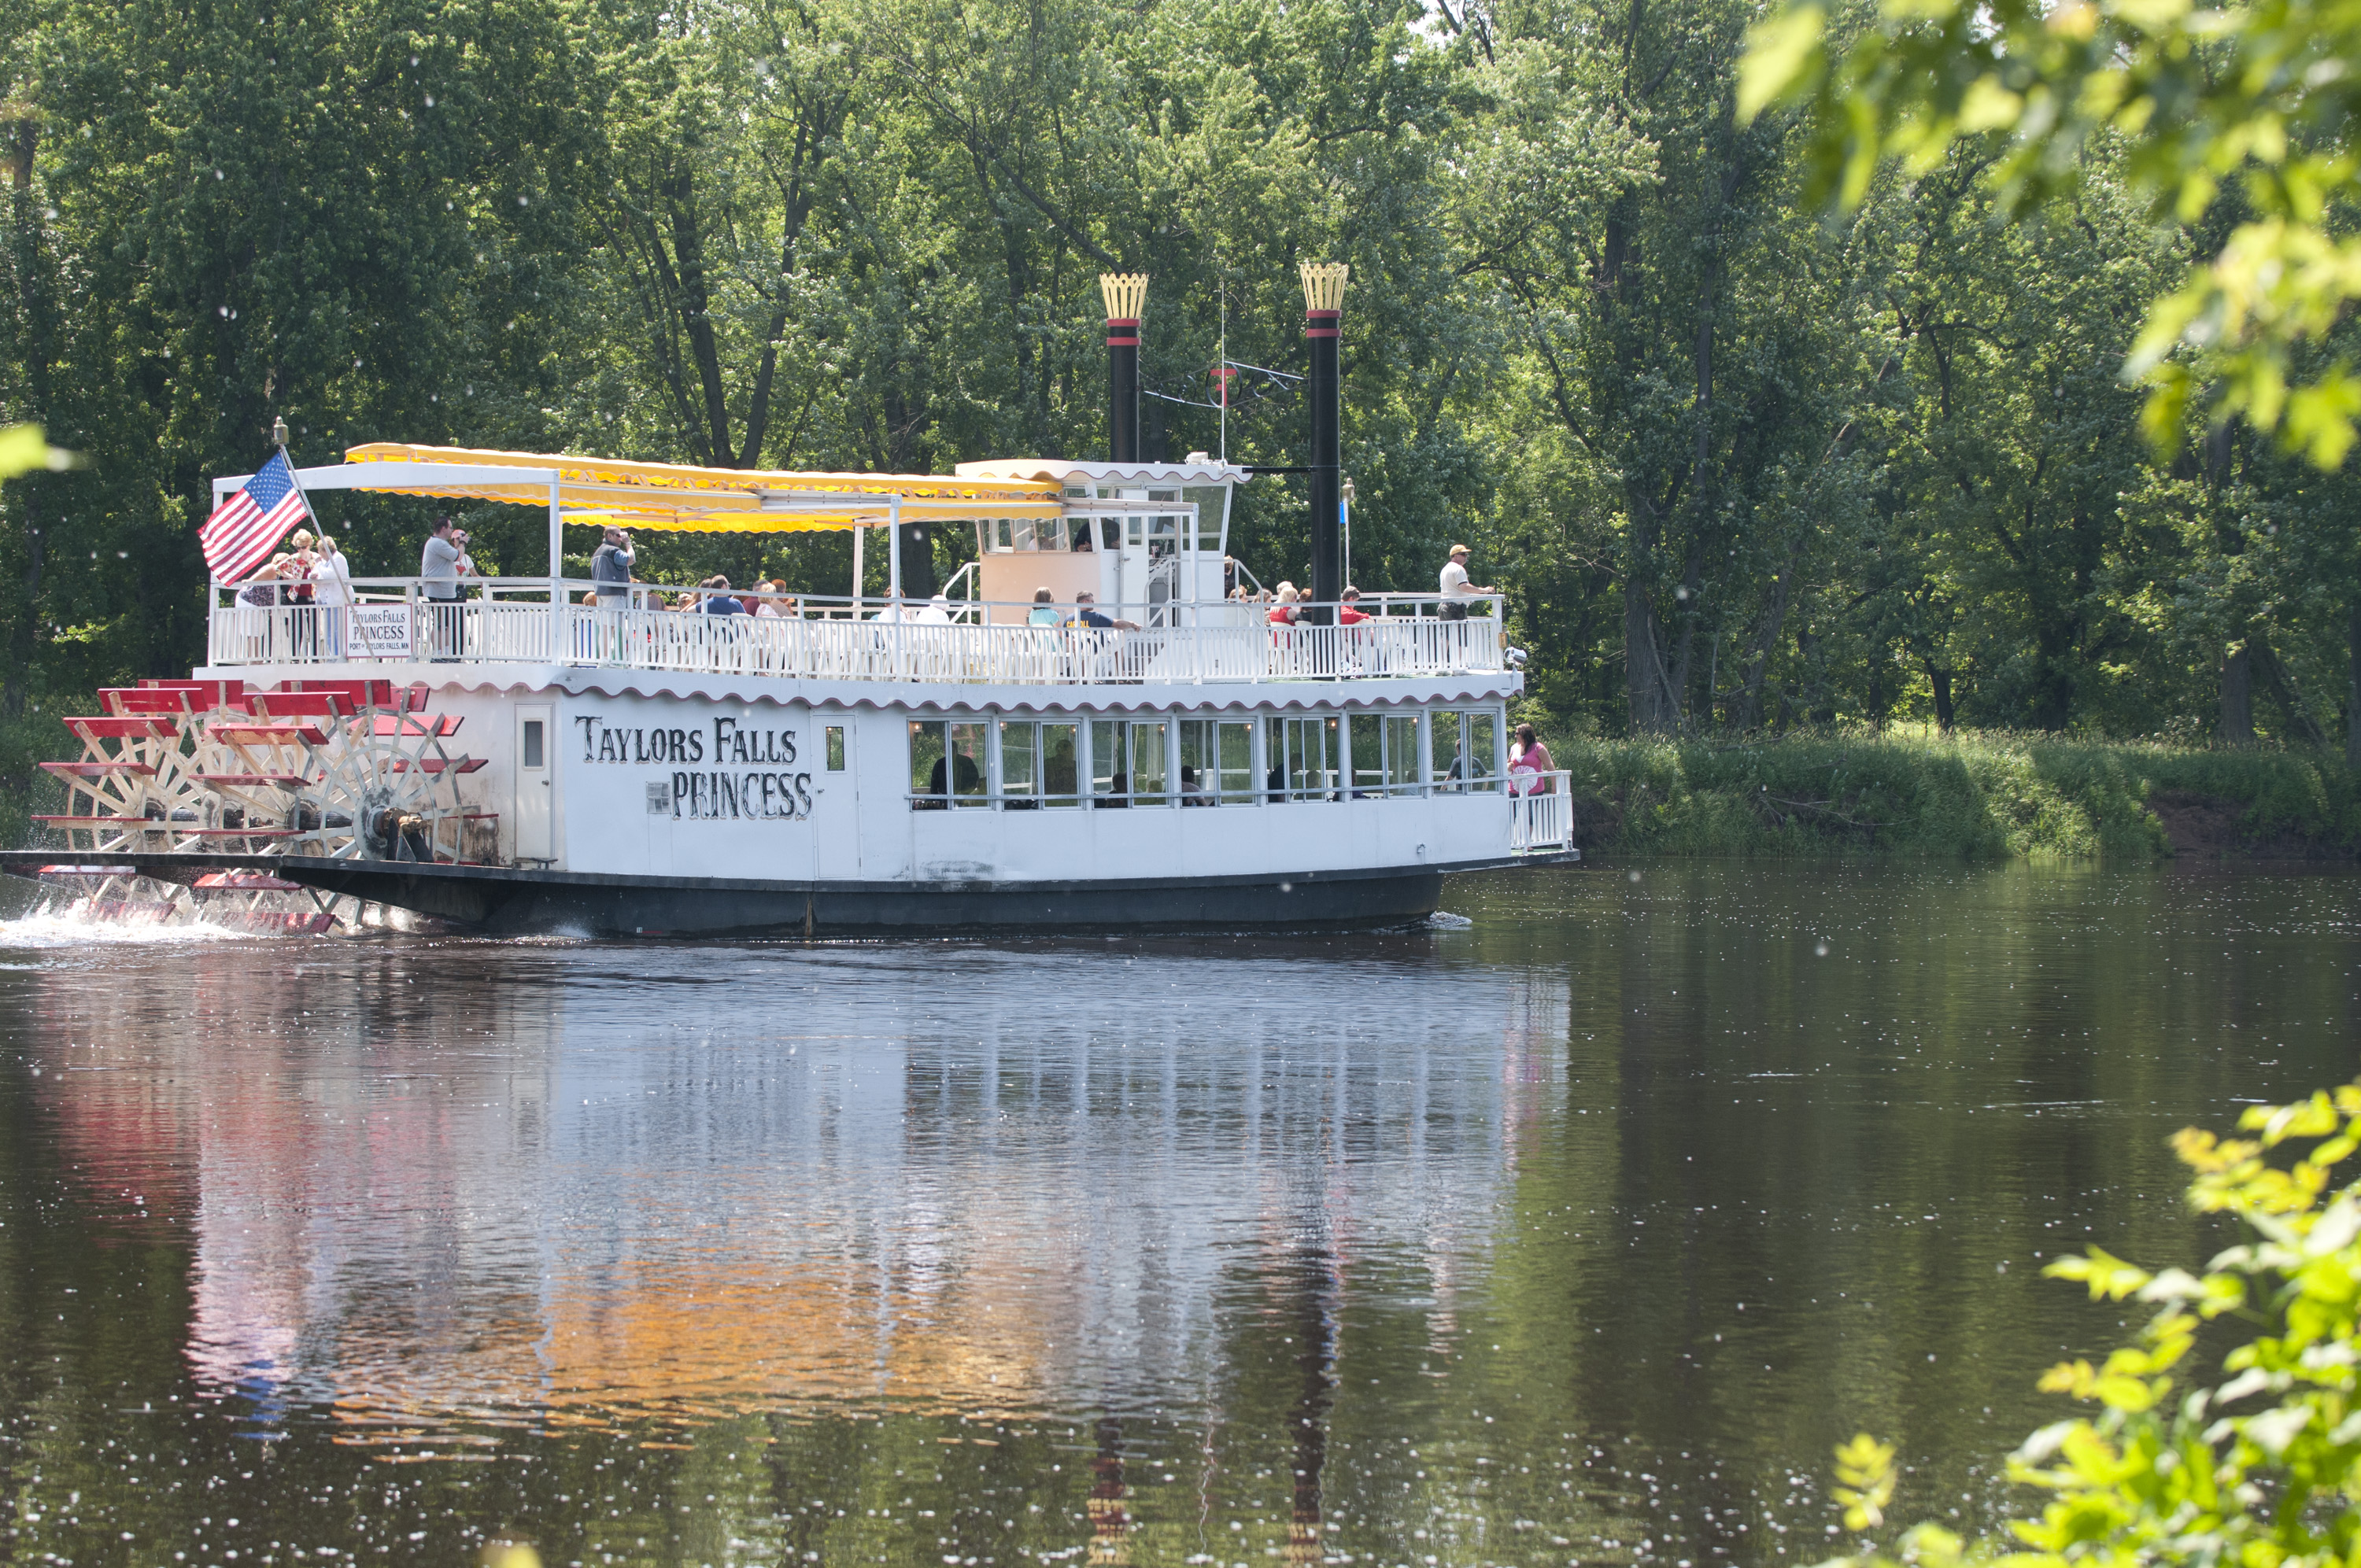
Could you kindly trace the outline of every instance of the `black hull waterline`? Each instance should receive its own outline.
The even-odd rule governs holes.
[[[626,876],[539,870],[286,856],[0,850],[0,870],[31,875],[45,864],[105,866],[175,883],[219,870],[259,870],[322,892],[386,905],[499,935],[677,936],[753,935],[818,937],[958,932],[1350,929],[1404,925],[1437,910],[1444,874],[1573,857],[1535,857],[1446,866],[1148,881],[1048,883],[833,883]]]

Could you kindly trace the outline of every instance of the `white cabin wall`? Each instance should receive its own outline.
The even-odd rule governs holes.
[[[580,872],[805,881],[814,876],[820,835],[851,830],[855,813],[848,793],[834,799],[813,790],[823,775],[809,709],[802,703],[742,702],[579,694],[561,701],[556,786],[560,798],[557,829],[565,870]]]
[[[978,570],[979,596],[995,605],[989,616],[993,624],[1025,624],[1027,606],[1039,587],[1049,587],[1061,610],[1070,610],[1079,591],[1104,594],[1100,554],[1093,552],[1032,552],[982,555]]]
[[[500,858],[513,857],[514,712],[521,702],[553,707],[554,837],[558,870],[588,873],[847,883],[910,881],[1066,882],[1357,871],[1498,859],[1508,849],[1509,797],[1492,792],[1331,802],[1230,803],[1209,807],[909,810],[907,710],[795,697],[782,682],[779,698],[573,694],[553,685],[437,692],[433,711],[462,718],[450,753],[487,758],[487,766],[462,780],[465,799],[501,815]],[[652,813],[647,786],[723,771],[772,775],[774,808],[783,775],[795,794],[795,816],[761,817],[758,785],[755,815],[697,817],[682,803]],[[1026,704],[1018,688],[975,688],[972,706],[937,707],[951,692],[937,687],[919,717],[1092,718],[1091,711]],[[1166,718],[1264,716],[1190,705],[1189,688],[1138,685],[1126,692]],[[762,762],[713,761],[717,718],[730,734],[763,734]],[[648,754],[641,735],[659,728],[698,739],[688,762]],[[846,770],[827,772],[825,736],[829,724],[846,729]],[[1462,698],[1411,706],[1489,711],[1498,725],[1499,701]],[[631,732],[629,761],[597,742],[601,729]]]

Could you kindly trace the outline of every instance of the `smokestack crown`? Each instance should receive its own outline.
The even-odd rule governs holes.
[[[1349,274],[1349,265],[1341,263],[1318,264],[1306,262],[1300,264],[1307,313],[1331,315],[1340,313]]]
[[[1142,315],[1149,276],[1140,273],[1110,273],[1099,275],[1108,322],[1124,322],[1136,324]]]

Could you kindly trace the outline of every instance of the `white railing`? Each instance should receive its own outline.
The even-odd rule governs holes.
[[[467,598],[428,599],[414,581],[388,579],[355,583],[360,603],[351,610],[313,605],[259,605],[217,592],[209,627],[209,663],[219,666],[301,665],[379,660],[555,663],[670,672],[832,679],[1038,685],[1158,682],[1198,684],[1431,676],[1502,671],[1506,649],[1492,600],[1459,620],[1436,615],[1434,596],[1404,596],[1356,625],[1269,624],[1267,605],[1233,602],[1104,608],[1108,620],[1138,621],[1137,628],[1022,625],[1030,605],[982,607],[998,625],[924,619],[924,608],[864,620],[851,600],[781,596],[780,614],[719,615],[651,604],[657,595],[641,587],[601,603],[588,593],[551,609],[545,580],[470,582]]]
[[[1511,817],[1511,852],[1519,854],[1554,851],[1570,847],[1572,836],[1570,772],[1561,771],[1539,774],[1522,773],[1512,770],[1509,776],[1512,791],[1530,779],[1539,784],[1539,793],[1509,795],[1508,803]]]

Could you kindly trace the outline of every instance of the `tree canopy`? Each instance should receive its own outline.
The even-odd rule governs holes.
[[[0,291],[0,424],[35,423],[89,464],[0,485],[0,726],[104,682],[184,672],[202,649],[203,568],[194,541],[210,475],[252,468],[278,416],[305,463],[378,438],[772,467],[939,469],[972,457],[1104,450],[1098,272],[1147,271],[1147,449],[1301,462],[1300,260],[1347,261],[1345,457],[1355,482],[1353,573],[1363,588],[1430,588],[1454,539],[1508,592],[1538,718],[1582,730],[1750,734],[1813,724],[1913,722],[2350,745],[2361,740],[2361,567],[2351,539],[2348,156],[2337,11],[2289,0],[2230,34],[2185,5],[1915,7],[1891,20],[1708,0],[743,0],[681,9],[621,0],[287,0],[249,15],[134,0],[0,0],[6,289]],[[836,589],[851,571],[844,540],[734,537],[659,543],[642,568]],[[1295,480],[1259,479],[1244,493],[1232,548],[1263,581],[1304,576],[1309,532]],[[423,513],[396,501],[322,502],[359,573],[410,570]],[[469,521],[486,565],[535,570],[541,524],[488,510]],[[973,551],[961,530],[908,531],[904,581],[928,587]],[[1225,421],[1216,404],[1223,350],[1239,368]]]

